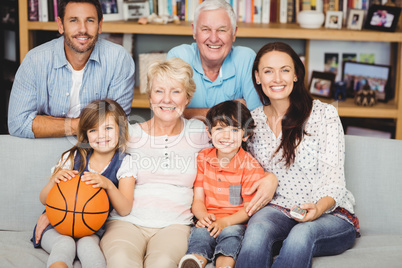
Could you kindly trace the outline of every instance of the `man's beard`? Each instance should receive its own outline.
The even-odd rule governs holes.
[[[97,34],[94,36],[92,36],[87,34],[81,35],[83,34],[79,34],[72,37],[73,38],[77,37],[75,36],[88,37],[92,42],[88,44],[88,46],[81,49],[79,47],[75,46],[71,38],[70,37],[66,37],[66,34],[65,37],[65,41],[68,47],[72,49],[74,51],[78,53],[85,53],[93,49],[98,39],[98,34]]]

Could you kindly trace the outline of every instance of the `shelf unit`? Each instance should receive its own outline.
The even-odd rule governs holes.
[[[306,40],[306,53],[308,53],[309,40],[330,40],[353,41],[382,42],[386,42],[393,43],[396,47],[393,57],[395,57],[395,98],[387,103],[379,103],[373,107],[360,107],[355,105],[352,99],[348,99],[343,102],[335,102],[329,99],[322,99],[322,101],[331,103],[338,108],[339,115],[345,117],[378,118],[394,119],[396,123],[395,139],[402,139],[402,31],[392,32],[394,33],[365,30],[360,31],[344,29],[328,29],[324,28],[314,29],[304,29],[295,24],[281,24],[277,23],[265,24],[239,23],[239,27],[237,33],[237,37],[260,38],[295,39],[301,39]],[[178,24],[156,25],[153,24],[143,25],[130,21],[113,21],[111,22],[103,22],[102,32],[111,33],[123,33],[157,35],[192,35],[191,26],[191,22],[181,22]],[[36,31],[57,31],[57,24],[54,22],[36,22],[28,21],[27,0],[19,0],[20,48],[20,57],[21,61],[32,46],[32,33]],[[132,107],[139,108],[145,108],[149,107],[149,102],[146,94],[140,94],[138,89],[136,89]]]

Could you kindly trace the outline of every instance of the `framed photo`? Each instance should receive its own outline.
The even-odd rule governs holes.
[[[123,6],[123,16],[125,21],[132,20],[137,20],[142,17],[148,17],[150,14],[148,1],[144,0],[137,0],[134,2],[128,2],[124,1]]]
[[[390,75],[391,67],[387,65],[378,65],[358,62],[346,61],[343,64],[342,80],[346,82],[347,94],[350,97],[354,97],[355,93],[361,89],[364,85],[368,84],[372,90],[375,90],[378,101],[386,101],[392,97],[389,88],[389,79]]]
[[[123,6],[123,0],[100,0],[101,8],[102,6],[103,17],[103,21],[111,21],[122,20],[124,19]]]
[[[342,18],[343,12],[341,11],[327,11],[326,16],[325,28],[341,29],[342,27]]]
[[[401,12],[401,8],[397,7],[377,5],[371,5],[368,12],[366,21],[364,27],[365,29],[369,29],[390,32],[394,32],[398,23],[399,17]]]
[[[347,27],[348,29],[361,30],[362,28],[363,23],[364,19],[364,10],[358,9],[350,9],[348,18],[347,23]]]
[[[333,86],[335,79],[336,74],[328,72],[322,72],[313,71],[312,76],[310,81],[309,90],[311,94],[316,96],[328,98],[332,98]]]

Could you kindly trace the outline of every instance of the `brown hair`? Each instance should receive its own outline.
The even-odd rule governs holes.
[[[68,161],[70,161],[72,170],[74,163],[74,157],[75,153],[80,154],[80,164],[79,173],[83,172],[87,164],[86,159],[87,155],[92,149],[89,144],[87,133],[88,130],[95,128],[104,122],[104,121],[108,116],[112,116],[119,128],[119,139],[115,150],[125,151],[128,138],[128,121],[125,113],[123,109],[116,101],[109,99],[102,100],[97,100],[90,103],[81,111],[77,137],[77,142],[73,147],[62,154],[62,160],[66,154],[69,154],[68,158],[54,170],[54,174]]]
[[[277,51],[288,54],[292,59],[295,69],[297,80],[293,85],[293,89],[289,97],[290,105],[282,121],[282,139],[281,143],[275,152],[276,155],[283,148],[283,158],[288,168],[295,161],[295,150],[302,140],[304,135],[309,135],[304,131],[304,126],[311,112],[313,103],[313,99],[309,92],[306,88],[304,83],[305,71],[304,65],[295,51],[287,44],[279,42],[265,44],[258,52],[254,61],[252,73],[252,78],[254,86],[263,105],[267,106],[271,104],[270,100],[263,92],[261,84],[257,84],[255,74],[257,72],[261,57],[270,52]]]
[[[58,8],[57,13],[58,11],[58,17],[60,17],[63,23],[65,13],[65,9],[68,3],[72,2],[73,3],[86,3],[93,4],[95,7],[97,12],[98,18],[98,24],[103,18],[103,14],[101,6],[99,0],[58,0]]]
[[[206,123],[208,127],[208,130],[211,134],[211,129],[217,125],[217,124],[221,124],[225,126],[230,126],[238,128],[244,130],[243,138],[249,136],[253,136],[253,131],[256,125],[254,121],[248,108],[243,104],[241,102],[229,100],[218,104],[209,109],[206,116]],[[245,141],[244,143],[243,141],[242,146],[244,150],[247,150]]]

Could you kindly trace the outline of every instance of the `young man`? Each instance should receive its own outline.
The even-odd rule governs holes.
[[[62,37],[58,38],[34,48],[27,54],[16,75],[10,98],[8,120],[8,126],[11,135],[30,138],[39,137],[56,137],[76,134],[81,109],[93,100],[109,98],[118,102],[129,116],[134,92],[134,74],[135,66],[132,58],[123,47],[102,39],[98,40],[98,36],[102,30],[102,23],[103,17],[101,7],[98,0],[60,0],[58,8],[59,17],[57,18],[58,30]]]
[[[194,198],[192,206],[192,211],[198,221],[191,231],[187,255],[182,258],[178,268],[203,268],[210,261],[216,262],[216,267],[234,267],[236,257],[240,249],[245,227],[244,223],[248,222],[249,216],[246,212],[245,207],[253,196],[245,194],[253,184],[264,176],[264,171],[258,162],[248,153],[242,147],[253,132],[255,125],[249,110],[242,103],[235,101],[226,101],[211,108],[207,114],[208,131],[214,147],[205,149],[199,153],[197,161],[198,168],[196,180],[194,184]]]

